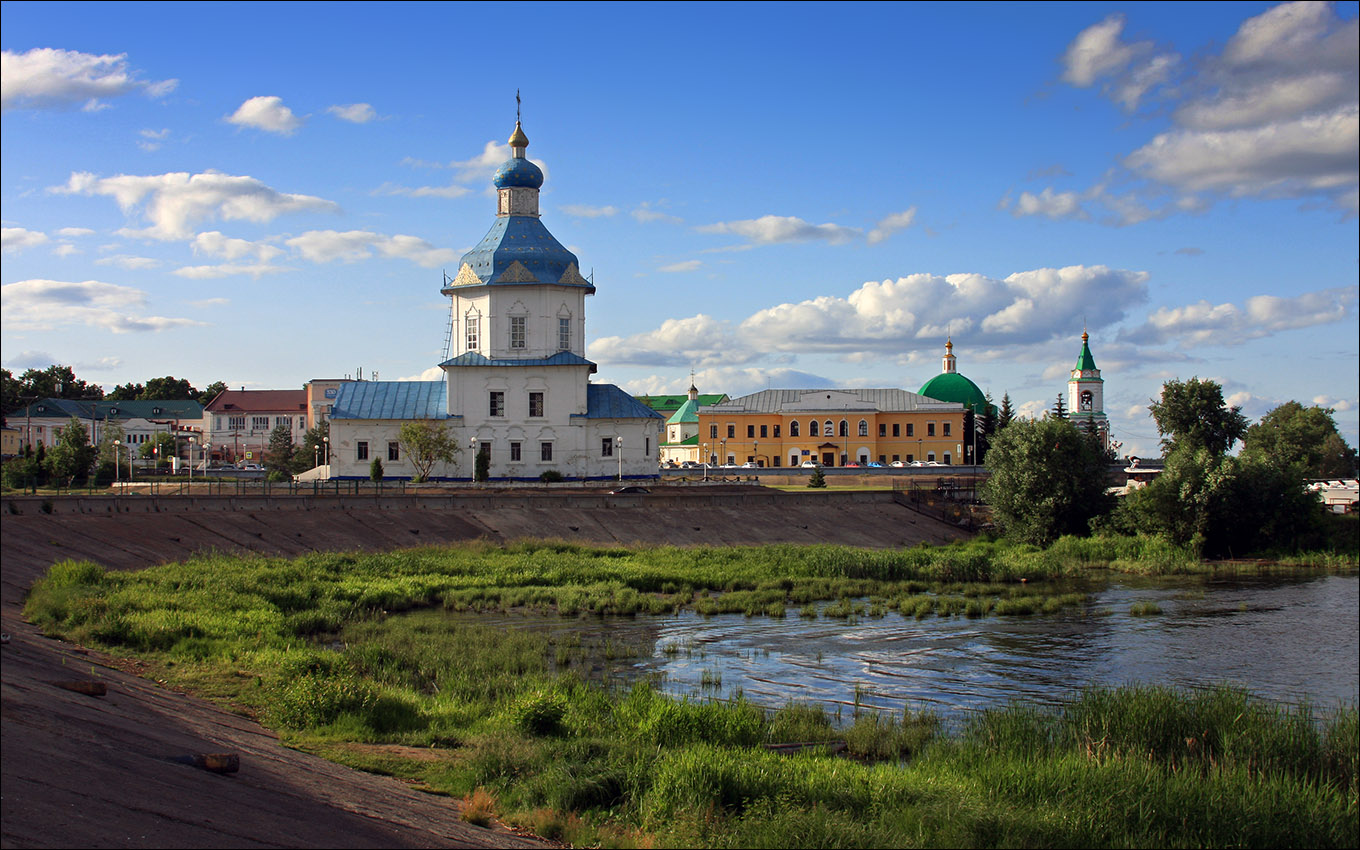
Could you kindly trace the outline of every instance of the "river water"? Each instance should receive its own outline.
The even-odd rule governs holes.
[[[1355,575],[1213,579],[1198,577],[1145,579],[1126,577],[1085,585],[1086,603],[1052,615],[906,618],[893,611],[882,617],[803,619],[793,614],[782,619],[734,614],[705,617],[689,612],[670,616],[557,621],[550,629],[584,629],[636,647],[637,656],[609,665],[627,678],[651,674],[663,690],[677,696],[730,699],[738,694],[772,709],[794,701],[819,703],[848,720],[856,705],[900,713],[904,707],[931,710],[948,722],[976,709],[999,706],[1014,700],[1052,704],[1085,685],[1155,684],[1197,689],[1225,682],[1277,703],[1297,704],[1307,699],[1322,710],[1360,702],[1360,579]],[[1140,616],[1130,613],[1136,604],[1154,603],[1162,613]],[[505,625],[524,624],[524,619],[506,616]]]

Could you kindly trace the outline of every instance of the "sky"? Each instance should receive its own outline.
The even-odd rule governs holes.
[[[545,170],[542,220],[598,286],[587,306],[587,355],[600,366],[594,380],[648,393],[721,392],[736,396],[768,388],[897,387],[915,391],[937,372],[949,336],[962,373],[1028,415],[1041,415],[1065,389],[1086,329],[1105,383],[1105,409],[1123,453],[1156,454],[1158,433],[1146,407],[1167,379],[1212,378],[1252,421],[1286,400],[1329,406],[1350,445],[1360,443],[1360,331],[1357,326],[1359,121],[1357,3],[287,4],[5,2],[0,8],[2,67],[0,364],[16,373],[57,363],[106,388],[169,374],[205,385],[288,390],[314,378],[435,379],[446,349],[449,303],[438,291],[495,220],[491,173],[507,157],[519,91],[529,156]]]

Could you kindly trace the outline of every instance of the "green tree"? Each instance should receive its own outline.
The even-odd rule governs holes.
[[[142,443],[139,452],[140,456],[144,459],[154,459],[158,471],[162,466],[170,464],[170,458],[177,454],[177,441],[172,433],[161,431],[153,434],[146,442]]]
[[[997,412],[989,392],[985,396],[987,402],[983,410],[974,416],[974,426],[975,454],[974,463],[983,464],[998,426]]]
[[[403,423],[399,429],[398,442],[407,459],[411,462],[414,470],[413,481],[426,481],[435,462],[453,463],[460,449],[443,422],[432,420],[418,420]]]
[[[1340,435],[1333,417],[1334,409],[1315,406],[1307,408],[1295,401],[1290,401],[1271,410],[1256,424],[1249,427],[1244,438],[1243,457],[1254,457],[1284,465],[1298,465],[1306,478],[1321,478],[1350,476],[1355,474],[1356,453]]]
[[[490,464],[490,447],[485,444],[481,444],[475,458],[474,469],[474,480],[479,483],[486,482],[489,478]]]
[[[1110,503],[1105,493],[1105,465],[1097,448],[1068,420],[1051,417],[1039,421],[1018,419],[996,436],[989,454],[990,479],[979,489],[982,499],[992,507],[995,523],[1008,538],[1044,546],[1065,534],[1082,534],[1089,531],[1090,521],[1108,510]]]
[[[824,473],[820,466],[815,468],[809,478],[807,485],[808,488],[826,488],[827,485]]]
[[[271,431],[268,446],[265,452],[264,463],[265,467],[271,471],[289,472],[291,468],[296,447],[292,439],[292,431],[290,426],[286,424],[279,424]]]
[[[102,387],[79,380],[69,366],[51,365],[46,370],[28,369],[18,379],[18,395],[23,397],[58,398],[73,400],[95,400],[103,398]]]
[[[145,387],[143,384],[130,382],[126,384],[116,385],[114,389],[105,396],[105,400],[114,401],[134,401],[139,399],[145,391]]]
[[[384,470],[382,462],[380,458],[375,456],[371,462],[369,474],[372,481],[377,482],[383,481],[384,477]]]
[[[115,449],[114,442],[119,441],[126,446],[126,435],[124,427],[119,421],[110,419],[104,422],[100,429],[100,436],[96,451],[97,455],[97,463],[101,467],[108,463],[111,467],[115,459]]]
[[[293,460],[293,472],[299,473],[326,463],[326,439],[329,434],[329,421],[322,421],[304,433],[302,442],[294,453]]]
[[[196,400],[200,392],[192,386],[187,379],[178,379],[172,376],[166,376],[161,378],[154,378],[147,381],[145,389],[139,400]]]
[[[997,416],[996,429],[998,433],[1010,425],[1015,418],[1015,411],[1009,396],[1008,392],[1004,393],[1000,409]]]
[[[76,478],[88,475],[94,462],[95,451],[89,442],[89,434],[84,425],[73,416],[58,432],[54,443],[46,455],[47,470],[52,478],[65,481],[66,486],[70,486]]]
[[[1180,447],[1203,448],[1216,456],[1224,455],[1231,449],[1232,445],[1246,433],[1248,423],[1239,406],[1228,407],[1223,398],[1221,386],[1214,381],[1193,377],[1187,381],[1173,380],[1164,383],[1160,399],[1148,405],[1162,439],[1163,450],[1169,453]]]
[[[211,402],[216,396],[227,389],[226,383],[219,381],[215,381],[206,387],[203,391],[199,393],[197,400],[201,405],[205,406]]]
[[[1068,419],[1068,412],[1064,396],[1061,392],[1057,395],[1055,403],[1051,411],[1052,417],[1065,420]]]

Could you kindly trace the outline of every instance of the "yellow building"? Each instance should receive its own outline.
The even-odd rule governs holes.
[[[804,390],[785,389],[763,391],[698,409],[700,456],[715,464],[750,464],[774,468],[796,466],[812,461],[828,467],[854,464],[930,461],[947,464],[960,463],[965,456],[965,406],[959,403],[941,402],[901,389],[836,389]]]

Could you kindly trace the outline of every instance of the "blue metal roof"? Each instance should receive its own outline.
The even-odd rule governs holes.
[[[518,261],[535,280],[531,281],[517,279],[506,283],[537,283],[574,286],[583,286],[593,293],[595,287],[588,283],[562,282],[569,266],[576,266],[579,281],[579,264],[576,256],[558,242],[537,217],[517,215],[499,216],[485,237],[478,245],[461,258],[460,265],[468,264],[483,284],[494,283],[510,265]]]
[[[515,157],[502,164],[493,177],[493,183],[497,188],[522,187],[537,189],[541,187],[544,181],[544,174],[537,165],[525,158]]]
[[[341,384],[330,414],[333,419],[392,420],[447,419],[447,384],[441,380],[431,381],[360,381]]]
[[[596,364],[580,356],[568,351],[562,351],[545,358],[523,359],[493,359],[476,352],[467,352],[444,362],[438,365],[445,367],[495,366],[499,367],[540,366],[571,366],[588,365],[592,374],[596,369]]]
[[[662,415],[614,385],[606,384],[590,384],[588,387],[586,419],[618,419],[643,418],[664,419]]]

